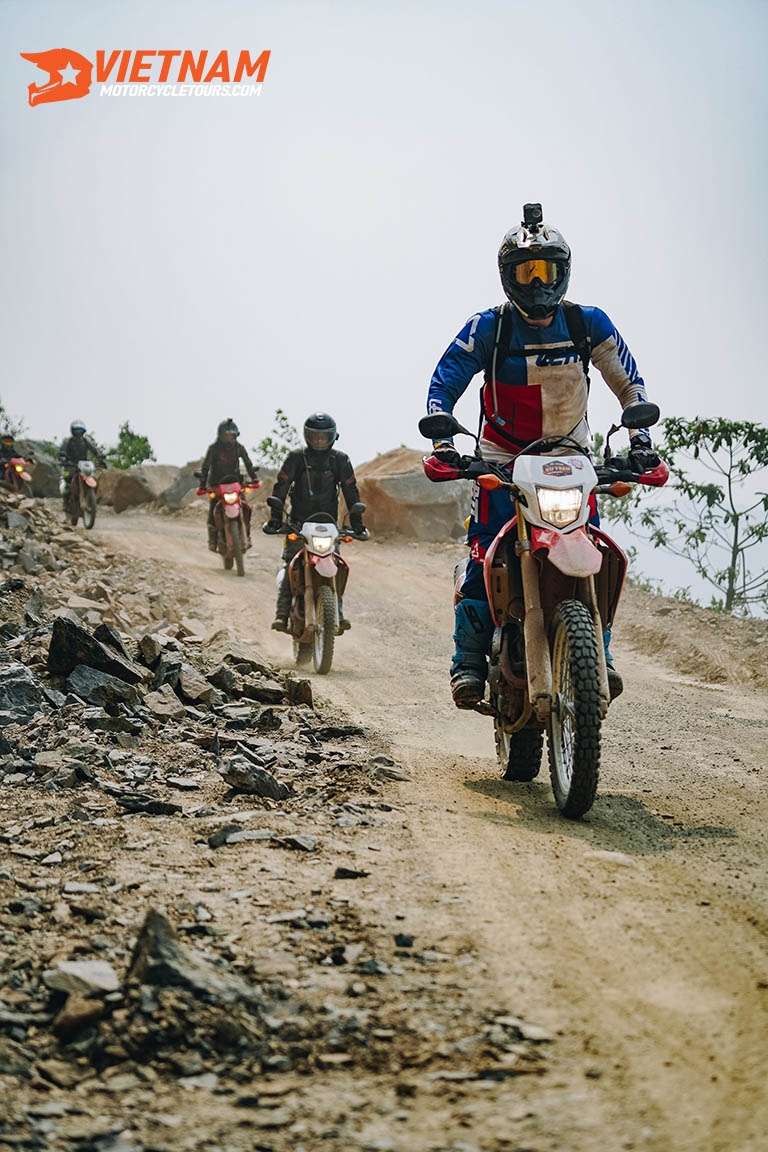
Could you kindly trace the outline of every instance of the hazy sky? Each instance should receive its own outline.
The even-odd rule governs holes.
[[[249,446],[264,435],[279,404],[298,425],[310,410],[327,409],[337,418],[344,447],[357,462],[401,443],[422,446],[416,427],[433,365],[469,314],[503,299],[495,266],[498,243],[526,200],[538,200],[574,249],[570,298],[607,310],[627,341],[663,414],[716,414],[767,421],[768,397],[763,370],[766,245],[766,2],[750,0],[531,2],[428,0],[108,0],[0,0],[0,156],[0,222],[4,257],[0,277],[0,398],[36,435],[59,438],[77,415],[107,444],[124,418],[149,437],[161,461],[180,462],[201,453],[222,417],[234,415]],[[29,108],[26,88],[38,74],[18,53],[69,47],[94,60],[97,48],[272,50],[262,95],[244,99],[101,97],[97,82],[86,99]],[[598,377],[593,383],[592,426],[602,429],[615,413],[615,401]],[[458,412],[474,424],[477,387]]]

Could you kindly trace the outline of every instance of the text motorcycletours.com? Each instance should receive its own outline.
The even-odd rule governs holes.
[[[263,84],[212,84],[206,85],[190,84],[106,84],[100,87],[100,96],[118,97],[122,96],[203,97],[241,97],[260,96]]]

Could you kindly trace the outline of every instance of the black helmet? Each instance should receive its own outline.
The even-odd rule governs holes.
[[[236,442],[239,435],[239,430],[232,418],[228,418],[227,420],[223,421],[218,425],[217,436],[219,440],[227,440],[232,442]]]
[[[328,413],[318,412],[310,415],[305,422],[303,430],[305,440],[309,448],[318,451],[325,451],[331,448],[338,437],[336,423]]]
[[[80,420],[72,420],[70,427],[71,436],[84,436],[86,429],[84,421]]]
[[[526,318],[539,319],[551,316],[565,297],[570,275],[571,251],[562,234],[543,222],[541,204],[525,204],[523,211],[523,220],[520,226],[511,230],[505,235],[498,253],[498,263],[503,288],[509,300]]]

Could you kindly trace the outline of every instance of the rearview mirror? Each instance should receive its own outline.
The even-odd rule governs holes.
[[[418,426],[421,434],[428,439],[437,440],[451,437],[458,433],[473,435],[450,414],[442,412],[428,415],[421,419]]]
[[[624,409],[621,420],[622,427],[633,429],[642,429],[656,424],[660,418],[660,409],[655,403],[647,402],[637,402]]]

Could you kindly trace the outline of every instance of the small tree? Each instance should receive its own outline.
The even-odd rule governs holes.
[[[119,469],[126,469],[134,465],[138,465],[146,461],[155,461],[156,458],[147,437],[134,433],[127,421],[120,425],[117,445],[107,451],[107,459],[110,466]]]
[[[663,507],[642,502],[637,491],[630,500],[600,502],[606,518],[626,522],[636,534],[690,562],[699,576],[717,590],[710,605],[723,611],[749,614],[754,604],[768,609],[768,570],[764,558],[756,560],[753,550],[768,539],[768,493],[758,490],[757,475],[768,467],[768,428],[757,423],[697,418],[670,418],[663,421],[664,439],[657,449],[670,468],[670,480],[665,490],[674,493],[674,503]],[[702,479],[693,479],[689,472],[691,464]],[[645,531],[637,534],[638,525]]]
[[[11,416],[0,399],[0,434],[7,432],[16,438],[22,435],[25,426],[23,420]]]
[[[255,446],[254,451],[262,463],[276,467],[280,467],[289,452],[301,447],[302,440],[298,430],[290,423],[283,409],[278,408],[275,413],[272,431]]]

